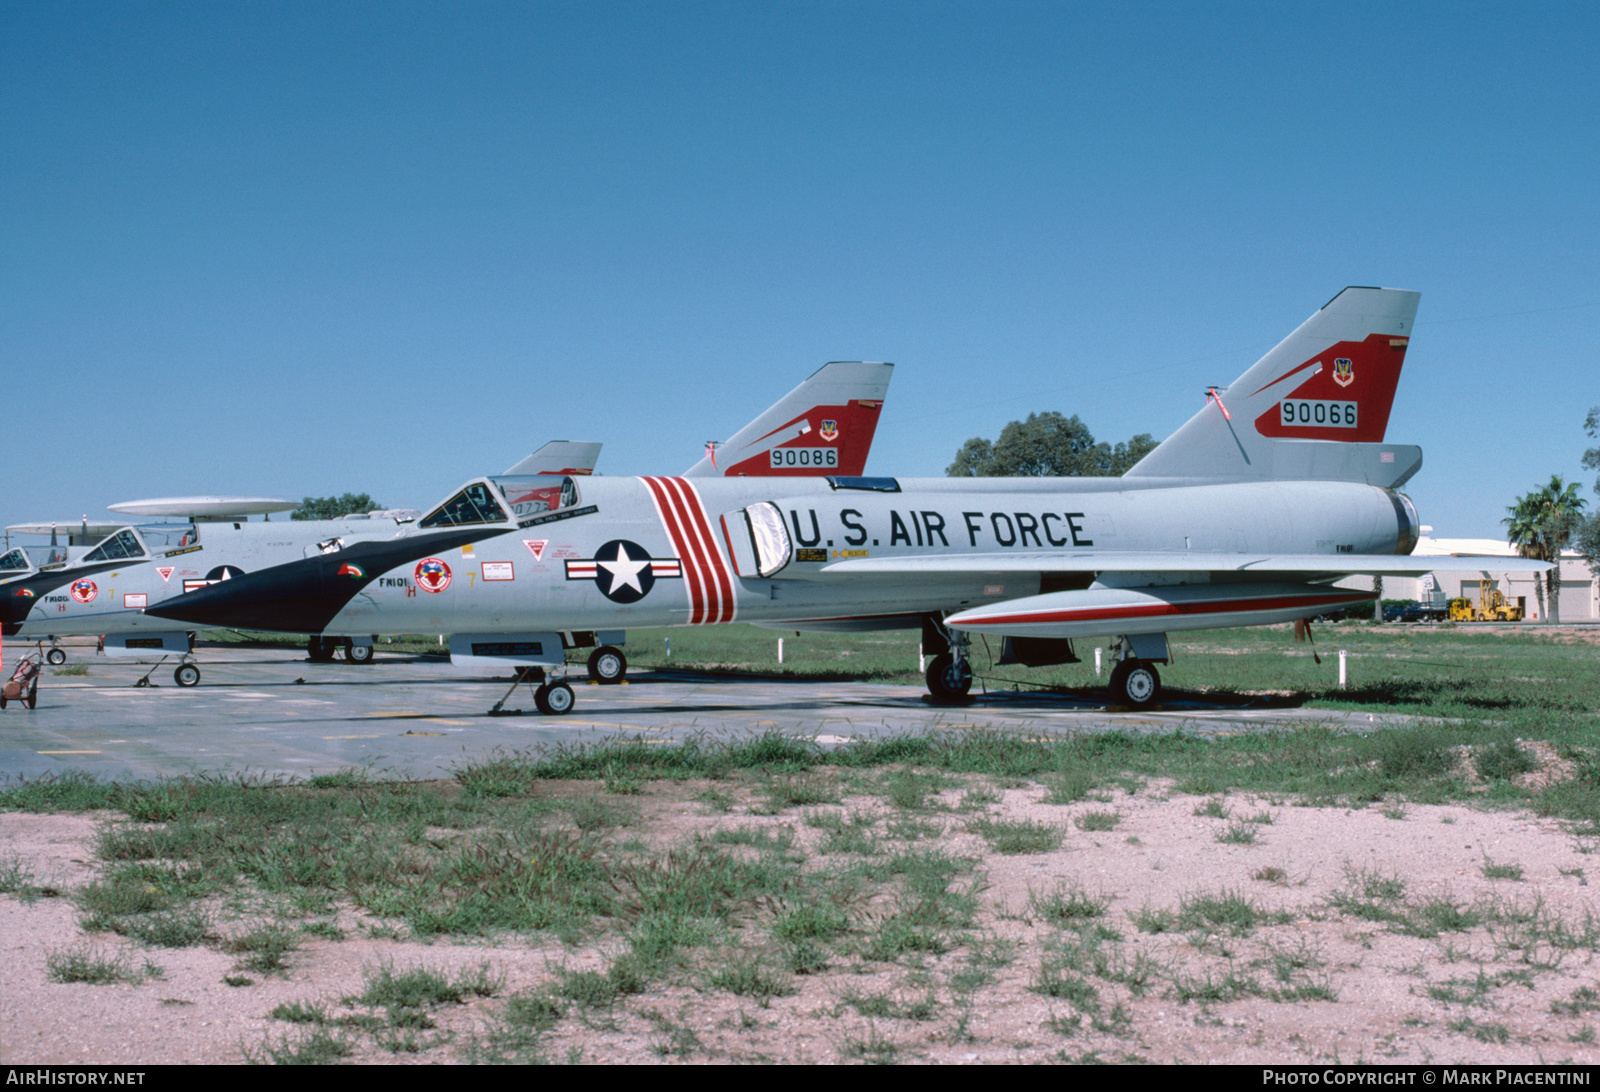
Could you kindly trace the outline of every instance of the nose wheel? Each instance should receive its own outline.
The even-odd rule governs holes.
[[[488,712],[488,716],[524,716],[522,709],[505,709],[505,704],[517,687],[526,683],[533,688],[536,707],[541,714],[548,716],[566,715],[575,705],[575,694],[571,686],[562,679],[548,679],[542,666],[516,667],[511,686]]]
[[[563,681],[541,685],[535,692],[535,703],[540,712],[545,715],[565,715],[575,706],[575,694],[571,687]]]

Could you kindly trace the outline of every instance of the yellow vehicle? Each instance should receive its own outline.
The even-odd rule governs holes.
[[[1477,603],[1466,597],[1452,598],[1449,603],[1449,621],[1504,621],[1515,622],[1523,620],[1524,611],[1521,605],[1508,602],[1502,592],[1485,582],[1481,587]]]

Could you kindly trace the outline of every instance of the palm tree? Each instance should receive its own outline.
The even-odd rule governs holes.
[[[1570,541],[1578,525],[1585,502],[1578,494],[1578,483],[1566,483],[1560,475],[1554,475],[1547,486],[1518,499],[1503,522],[1508,528],[1508,543],[1517,548],[1521,557],[1557,563],[1555,567],[1547,571],[1543,585],[1536,582],[1535,589],[1542,615],[1549,603],[1548,621],[1559,621],[1559,564],[1561,552]]]

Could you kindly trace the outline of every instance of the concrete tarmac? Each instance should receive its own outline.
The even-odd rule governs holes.
[[[68,664],[86,665],[87,675],[43,674],[35,711],[12,703],[0,716],[0,786],[76,769],[110,780],[149,780],[184,775],[215,774],[297,779],[354,768],[378,777],[429,779],[451,776],[455,767],[493,754],[630,737],[667,741],[696,736],[737,738],[773,732],[835,745],[864,738],[974,731],[1054,736],[1107,731],[1224,734],[1315,724],[1360,731],[1409,718],[1178,700],[1141,713],[1107,709],[1103,691],[1073,696],[1010,691],[981,694],[964,706],[934,706],[919,686],[745,679],[659,672],[632,675],[624,686],[590,685],[580,664],[569,678],[577,694],[577,705],[566,717],[541,717],[536,711],[530,686],[520,686],[505,704],[524,716],[487,716],[511,680],[468,675],[443,662],[379,652],[370,666],[309,662],[301,650],[198,648],[202,682],[196,688],[178,688],[170,661],[150,674],[151,687],[133,686],[151,667],[72,647]],[[7,642],[5,678],[24,649]]]

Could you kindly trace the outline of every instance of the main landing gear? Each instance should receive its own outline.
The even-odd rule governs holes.
[[[603,685],[610,685],[620,683],[626,673],[627,663],[624,653],[614,646],[606,645],[595,649],[588,658],[587,667],[589,677],[597,683]]]
[[[1138,660],[1128,659],[1119,662],[1111,673],[1109,687],[1113,703],[1136,709],[1143,709],[1153,705],[1160,690],[1159,675],[1154,665]]]
[[[923,645],[925,649],[943,644],[947,651],[934,655],[925,672],[925,679],[931,701],[936,704],[958,704],[967,701],[973,680],[969,654],[969,641],[965,632],[946,628],[936,616],[927,616],[923,626]]]
[[[1170,662],[1170,651],[1165,633],[1122,636],[1118,643],[1119,659],[1110,676],[1109,687],[1112,704],[1138,710],[1151,708],[1160,696],[1161,684],[1156,664]]]
[[[346,662],[357,665],[365,665],[373,662],[374,650],[370,643],[356,643],[352,638],[326,637],[312,634],[307,643],[307,653],[309,661],[321,663],[334,662],[337,650],[344,649]]]

